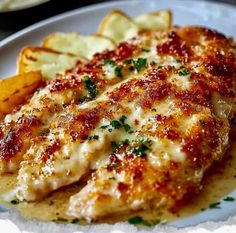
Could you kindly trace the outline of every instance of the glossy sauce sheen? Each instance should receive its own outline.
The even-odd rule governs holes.
[[[202,211],[206,211],[209,207],[210,204],[220,201],[231,192],[235,190],[236,186],[236,140],[227,152],[227,159],[215,167],[214,173],[211,172],[204,182],[204,188],[201,193],[191,200],[191,204],[188,204],[175,214],[161,211],[157,212],[139,213],[135,214],[143,217],[145,219],[149,220],[154,220],[158,219],[169,222],[192,216]],[[4,196],[14,187],[16,180],[16,176],[8,175],[0,176],[0,187],[2,187],[0,191],[0,200],[3,206],[13,208],[17,208],[26,219],[36,219],[44,221],[68,222],[69,223],[75,219],[66,214],[69,202],[69,197],[79,191],[84,186],[79,184],[74,184],[55,192],[47,198],[42,201],[31,203],[22,203],[14,205],[4,201]],[[127,220],[126,216],[118,217],[120,216],[103,220],[109,223],[113,223],[118,221]],[[79,224],[84,224],[86,223],[80,220]],[[235,205],[236,196],[235,201],[231,203]],[[219,208],[217,211],[221,211]]]

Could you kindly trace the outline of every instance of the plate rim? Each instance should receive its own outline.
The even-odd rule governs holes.
[[[78,14],[82,14],[95,10],[99,10],[105,8],[112,7],[116,7],[118,3],[118,5],[129,4],[133,4],[131,3],[137,4],[140,2],[145,2],[145,0],[120,0],[116,1],[112,0],[111,1],[100,3],[98,3],[83,7],[68,11],[48,18],[38,22],[23,29],[9,36],[1,41],[0,42],[0,49],[3,47],[7,46],[12,42],[15,40],[20,38],[26,34],[30,34],[31,33],[35,30],[46,27],[49,24],[62,20],[72,17]],[[222,6],[229,10],[230,11],[235,11],[236,14],[236,6],[232,5],[228,3],[216,2],[208,2],[201,0],[202,1],[194,0],[167,0],[168,1],[174,3],[172,4],[179,3],[183,3],[184,2],[189,4],[193,3],[196,4],[200,3],[199,4],[203,3],[209,6],[212,6],[217,7]],[[159,3],[154,0],[150,0],[156,3],[158,6],[158,4]],[[181,223],[178,227],[178,228],[182,228]],[[187,225],[183,227],[188,227],[191,225]],[[166,0],[161,0],[165,3]],[[183,218],[186,220],[187,222],[187,218]],[[172,224],[168,224],[169,227]]]
[[[73,17],[74,15],[81,14],[98,9],[98,10],[103,8],[110,7],[113,5],[122,4],[130,4],[130,2],[136,3],[141,2],[145,2],[145,0],[112,0],[106,2],[98,3],[82,7],[61,13],[57,15],[50,17],[35,23],[20,30],[7,37],[2,40],[0,40],[0,49],[5,46],[24,35],[47,25],[63,19]],[[184,2],[188,4],[195,3],[195,4],[200,2],[205,4],[208,5],[217,7],[220,6],[227,8],[229,10],[235,10],[236,12],[236,5],[230,4],[231,3],[217,2],[213,2],[210,0],[210,2],[207,2],[203,0],[168,0],[166,0],[170,2],[170,1],[174,4],[179,2],[183,3]],[[165,2],[167,1],[165,0],[160,0]]]

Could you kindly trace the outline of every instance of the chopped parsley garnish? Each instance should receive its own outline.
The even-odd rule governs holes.
[[[84,137],[84,140],[98,140],[99,139],[99,135],[94,135],[92,136],[88,136]]]
[[[118,129],[121,127],[121,123],[119,122],[120,121],[114,120],[110,122],[110,124],[113,128]]]
[[[91,99],[91,98],[87,96],[83,96],[83,97],[79,99],[79,103],[83,103],[86,102],[86,101]]]
[[[119,146],[119,144],[117,142],[113,141],[111,141],[111,145],[113,153]]]
[[[179,75],[184,76],[191,74],[186,70],[180,70],[179,73]]]
[[[138,139],[138,140],[143,143],[148,141],[148,137],[147,136],[143,136]]]
[[[130,144],[130,140],[128,139],[126,139],[122,141],[122,145],[123,144],[129,145]]]
[[[134,67],[137,71],[138,72],[143,68],[145,68],[147,64],[147,59],[143,58],[138,58],[134,65]]]
[[[160,223],[162,221],[158,219],[156,220],[152,220],[148,221],[139,216],[136,216],[131,218],[127,221],[131,224],[134,225],[141,225],[145,226],[150,227],[154,226]]]
[[[19,200],[11,200],[11,204],[15,205],[19,204]]]
[[[115,62],[113,60],[109,59],[105,59],[104,61],[104,65],[108,65],[115,66]]]
[[[111,132],[112,132],[112,129],[118,129],[122,127],[123,127],[126,132],[132,134],[130,133],[135,133],[133,132],[135,131],[131,130],[131,126],[126,123],[125,124],[125,120],[128,118],[124,115],[123,115],[118,119],[120,120],[115,120],[111,121],[109,125],[105,125],[100,127],[100,128],[104,129],[108,128],[108,131]]]
[[[144,153],[150,148],[148,147],[143,143],[142,144],[133,148],[133,154],[134,152],[137,156],[142,157],[146,154]]]
[[[199,122],[201,126],[205,126],[206,124],[206,122],[205,121],[200,119]]]
[[[104,125],[99,128],[104,129],[105,129],[109,127],[109,125]]]
[[[219,209],[222,208],[218,205],[220,205],[220,202],[214,202],[216,203],[211,203],[209,206],[209,208],[215,209]]]
[[[142,51],[143,52],[150,52],[150,49],[143,48]]]
[[[109,180],[116,180],[116,178],[114,177],[109,177]]]
[[[120,163],[114,163],[110,166],[112,166],[112,168],[116,168],[122,166],[122,164]]]
[[[122,115],[119,119],[120,122],[124,124],[124,123],[127,118],[125,115]]]
[[[114,72],[115,76],[120,77],[122,77],[121,68],[122,67],[118,66],[114,69]]]
[[[151,110],[154,112],[158,111],[154,108]]]
[[[144,69],[147,65],[147,59],[145,58],[139,58],[135,60],[133,59],[128,59],[123,62],[126,64],[130,64],[131,66],[130,65],[129,70],[134,71],[132,70],[136,70],[138,73],[143,67]]]
[[[134,60],[132,59],[128,59],[123,62],[125,64],[130,64],[134,63]]]
[[[84,76],[83,80],[87,89],[89,93],[89,95],[91,98],[95,98],[97,95],[98,94],[96,84],[90,80],[92,79],[89,78],[89,76]]]
[[[78,218],[74,218],[71,222],[73,224],[74,224],[78,223],[79,219]]]
[[[228,196],[222,200],[227,201],[231,202],[235,200],[235,198]]]
[[[130,132],[131,127],[129,127],[131,126],[127,124],[123,124],[123,127],[126,132]]]

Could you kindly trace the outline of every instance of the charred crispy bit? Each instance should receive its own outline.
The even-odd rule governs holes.
[[[54,112],[47,126],[47,132],[33,138],[20,166],[16,193],[17,199],[29,201],[36,200],[61,187],[78,181],[92,170],[95,171],[84,188],[70,199],[69,214],[78,218],[99,220],[106,216],[141,210],[164,208],[173,210],[190,192],[194,194],[200,191],[203,176],[213,163],[221,159],[229,145],[230,120],[235,112],[236,76],[235,44],[232,40],[210,29],[194,27],[173,28],[170,32],[147,32],[125,43],[120,44],[115,51],[107,51],[101,54],[96,54],[90,62],[84,65],[79,64],[70,74],[66,81],[56,80],[47,86],[49,97],[64,96],[65,90],[72,94],[68,101],[61,101],[68,106],[58,112]],[[15,144],[14,135],[6,136],[5,130],[0,130],[2,148],[11,137]],[[45,114],[41,115],[39,124],[43,121]],[[7,131],[15,132],[14,126]],[[22,140],[19,148],[25,144]],[[77,93],[83,93],[83,97]]]

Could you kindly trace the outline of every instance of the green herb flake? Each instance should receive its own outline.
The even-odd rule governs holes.
[[[128,139],[126,139],[122,141],[122,145],[123,144],[129,145],[130,144],[130,140]]]
[[[128,59],[123,62],[125,64],[130,64],[134,63],[134,60],[132,59]]]
[[[127,118],[125,115],[122,115],[119,119],[120,122],[124,124],[124,123]]]
[[[133,154],[134,152],[137,156],[142,157],[144,156],[146,151],[149,149],[146,145],[142,143],[140,146],[137,146],[133,148]]]
[[[99,139],[99,135],[94,135],[92,136],[86,136],[85,135],[84,140],[98,140]]]
[[[147,59],[145,58],[138,58],[137,61],[136,60],[134,66],[138,73],[143,67],[144,69],[147,65]]]
[[[83,80],[88,91],[91,98],[95,98],[97,95],[98,94],[96,84],[90,80],[92,79],[89,78],[89,76],[85,76],[84,75]]]
[[[231,202],[235,200],[235,198],[228,196],[222,200],[226,201]]]
[[[206,124],[206,122],[205,121],[200,119],[199,122],[200,125],[204,127]]]
[[[151,61],[150,65],[153,66],[157,65],[157,64],[155,61]]]
[[[111,145],[113,153],[119,146],[119,144],[114,141],[111,141]]]
[[[191,74],[186,70],[180,70],[179,73],[179,75],[184,76]]]
[[[216,203],[211,203],[209,206],[209,208],[214,209],[218,209],[222,208],[218,205],[220,205],[220,202],[214,202]]]
[[[13,205],[18,205],[19,204],[19,200],[11,200],[10,204],[11,203]]]
[[[79,219],[78,218],[74,218],[71,222],[73,224],[74,224],[78,223]]]
[[[110,166],[112,166],[112,168],[116,168],[122,166],[122,164],[120,163],[114,163]]]
[[[121,127],[121,123],[119,122],[120,121],[114,120],[110,122],[110,124],[113,128],[118,129]]]
[[[122,77],[121,67],[119,66],[117,66],[114,70],[114,72],[115,76],[120,77]]]
[[[148,141],[148,137],[147,136],[143,136],[139,138],[138,141],[142,142],[143,143]]]
[[[130,132],[131,127],[129,127],[131,126],[127,124],[123,124],[123,127],[126,132]]]
[[[104,125],[99,128],[104,129],[105,129],[109,127],[109,125]]]
[[[130,218],[128,221],[129,223],[134,225],[141,224],[143,220],[142,217],[138,216],[137,216]]]
[[[144,48],[143,47],[142,52],[150,52],[150,49]]]
[[[115,62],[113,60],[109,59],[105,59],[104,61],[104,65],[108,65],[115,66]]]
[[[87,96],[83,96],[83,97],[79,99],[79,104],[86,102],[86,101],[91,99],[91,98]]]
[[[131,218],[127,221],[131,224],[134,225],[141,225],[145,226],[150,227],[154,226],[160,223],[162,221],[158,219],[156,220],[152,220],[148,221],[139,216],[136,216]]]
[[[116,178],[114,177],[109,177],[109,180],[116,180]]]
[[[157,112],[156,108],[153,108],[152,110],[153,112]]]

